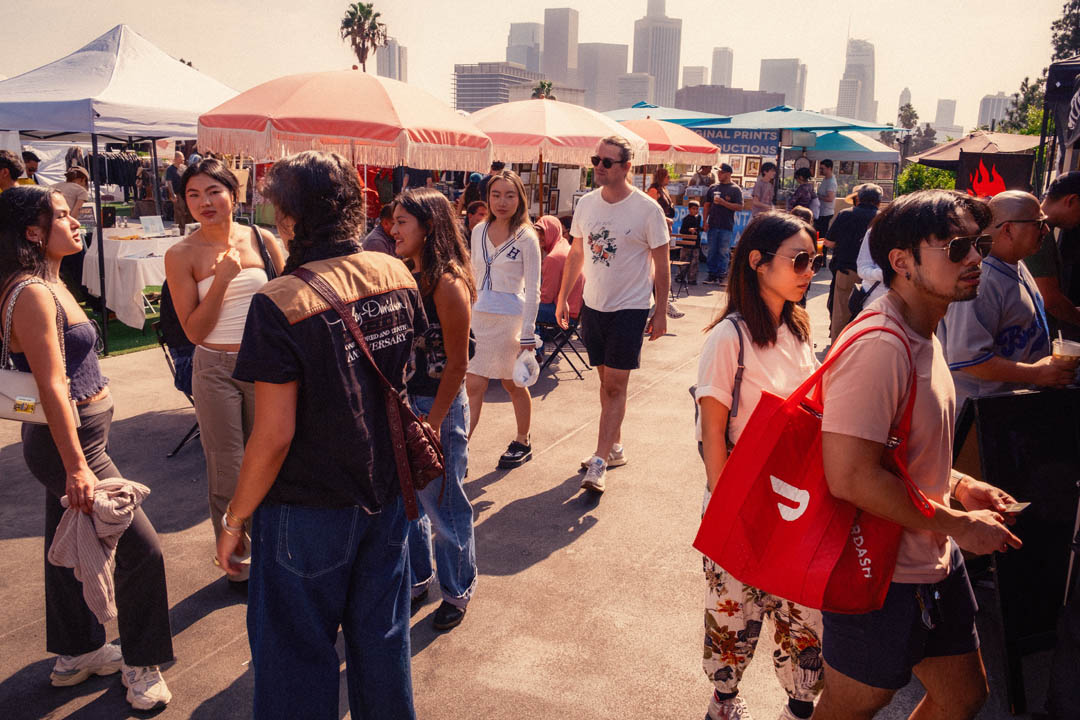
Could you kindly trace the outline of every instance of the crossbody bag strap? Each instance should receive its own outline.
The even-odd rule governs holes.
[[[253,225],[252,229],[259,251],[261,257],[264,263],[264,269],[268,280],[275,279],[278,275],[277,270],[268,251],[264,241],[257,227]]]
[[[727,317],[732,323],[735,328],[738,340],[737,368],[734,376],[732,394],[732,403],[729,413],[729,418],[725,428],[725,439],[726,443],[729,448],[734,446],[730,438],[731,418],[736,417],[738,413],[740,403],[739,401],[744,370],[745,369],[744,358],[744,342],[737,318],[733,315]]]
[[[56,326],[61,359],[64,369],[65,377],[67,377],[67,366],[65,341],[63,329],[63,313],[59,299],[49,286],[39,278],[31,277],[20,282],[11,290],[5,307],[2,342],[2,348],[0,348],[0,368],[6,368],[10,360],[10,350],[14,308],[18,297],[25,288],[32,284],[41,284],[48,290],[53,297],[56,307]]]
[[[418,506],[411,479],[412,475],[405,446],[405,434],[400,411],[401,398],[396,389],[384,375],[372,355],[362,332],[353,315],[336,291],[325,279],[304,267],[299,267],[292,272],[314,289],[337,313],[374,370],[383,385],[385,404],[400,487],[408,518],[418,517]]]

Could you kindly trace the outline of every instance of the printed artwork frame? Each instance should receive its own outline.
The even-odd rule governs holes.
[[[876,179],[883,180],[892,181],[894,176],[893,177],[894,165],[891,163],[877,163]]]
[[[550,190],[546,207],[547,212],[550,214],[557,214],[559,210],[560,190],[556,188]]]
[[[879,184],[882,189],[882,202],[890,202],[894,200],[894,184],[890,182],[883,182]]]
[[[756,178],[749,178],[749,176],[744,176],[744,183],[742,186],[743,190],[752,190],[756,184]]]
[[[730,157],[729,162],[732,168],[732,172],[733,176],[740,176],[743,174],[744,160],[744,156],[738,155],[734,155]]]
[[[734,174],[731,178],[731,182],[736,185],[742,187],[743,177],[739,176],[734,176]]]
[[[839,161],[839,170],[838,174],[842,176],[851,176],[855,174],[855,165],[854,161]]]
[[[858,179],[861,181],[871,181],[876,179],[876,169],[877,163],[865,162],[858,162]]]
[[[755,177],[759,175],[762,162],[762,158],[759,156],[748,156],[745,158],[744,171],[743,176]]]

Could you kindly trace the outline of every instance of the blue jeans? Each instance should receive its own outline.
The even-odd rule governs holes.
[[[454,400],[440,428],[440,433],[446,468],[445,487],[442,479],[433,480],[424,490],[417,492],[421,516],[409,524],[409,549],[413,597],[422,594],[435,579],[436,573],[432,566],[432,550],[443,600],[459,608],[466,607],[475,589],[477,578],[472,506],[463,489],[463,481],[467,470],[469,411],[467,396],[463,387]],[[419,414],[428,414],[435,397],[423,396],[410,396],[412,407]]]
[[[727,275],[730,255],[730,247],[733,233],[731,229],[710,228],[707,233],[708,245],[707,264],[709,277],[723,277]]]
[[[415,719],[411,680],[407,535],[408,525],[400,495],[388,502],[380,514],[368,515],[360,508],[323,508],[293,505],[264,504],[254,513],[247,621],[254,677],[254,718],[339,718],[339,659],[335,647],[339,624],[344,635],[349,703],[353,718]]]

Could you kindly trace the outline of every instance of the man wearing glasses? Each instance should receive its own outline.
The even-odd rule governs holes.
[[[957,416],[968,398],[1033,386],[1060,387],[1074,381],[1076,364],[1051,357],[1050,336],[1042,297],[1030,272],[1019,261],[1036,253],[1049,229],[1037,198],[1029,193],[1014,190],[1000,193],[988,203],[993,216],[989,230],[993,242],[990,254],[983,262],[978,294],[974,301],[951,303],[937,332],[955,382]]]
[[[667,221],[658,203],[626,181],[631,165],[631,149],[627,140],[614,135],[601,140],[592,159],[596,189],[579,199],[571,225],[572,246],[568,255],[556,306],[556,321],[566,330],[569,321],[568,298],[584,266],[585,281],[580,325],[590,364],[597,368],[601,384],[601,410],[595,454],[581,463],[586,472],[581,488],[597,493],[604,492],[606,469],[627,463],[621,442],[621,426],[626,406],[629,373],[639,367],[640,352],[653,295],[656,305],[651,321],[650,342],[665,335],[670,274]]]
[[[1069,339],[1080,340],[1080,309],[1077,305],[1080,277],[1075,277],[1080,270],[1074,256],[1071,262],[1063,262],[1063,255],[1075,256],[1080,247],[1080,243],[1073,231],[1080,227],[1080,170],[1058,176],[1049,186],[1042,204],[1042,208],[1051,226],[1060,230],[1057,240],[1051,232],[1045,236],[1038,251],[1024,261],[1033,276],[1045,302],[1051,335],[1056,337],[1059,330]]]
[[[870,613],[845,615],[823,612],[825,685],[814,720],[871,719],[915,673],[927,691],[915,716],[963,720],[974,717],[989,693],[975,625],[976,607],[960,548],[981,555],[1022,545],[1005,526],[1003,512],[1013,499],[1001,490],[952,470],[955,396],[952,379],[934,331],[952,303],[974,299],[979,288],[981,259],[990,251],[990,238],[982,233],[991,221],[985,202],[953,191],[927,190],[901,197],[879,216],[870,233],[871,253],[882,270],[888,293],[869,306],[886,314],[849,327],[837,340],[841,343],[860,327],[884,325],[898,331],[905,340],[880,330],[859,337],[824,375],[821,457],[829,489],[835,497],[902,526],[897,562],[883,607]],[[915,398],[906,458],[909,475],[931,501],[932,513],[928,518],[915,508],[898,478],[881,465],[884,449],[914,390]],[[965,510],[951,508],[950,499],[958,501]]]

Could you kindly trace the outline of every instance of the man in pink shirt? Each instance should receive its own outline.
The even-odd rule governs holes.
[[[975,622],[976,605],[959,548],[982,555],[1020,547],[1020,540],[1005,527],[1005,510],[1014,500],[1006,492],[952,470],[955,390],[940,343],[933,333],[952,302],[974,299],[978,289],[981,259],[990,251],[990,237],[982,233],[991,220],[986,203],[953,191],[933,190],[909,194],[891,204],[874,225],[869,240],[873,259],[882,268],[888,292],[867,308],[887,314],[850,325],[835,342],[836,348],[861,328],[885,325],[901,332],[911,350],[910,362],[904,340],[880,330],[858,338],[825,375],[822,446],[824,468],[830,491],[836,497],[904,527],[896,567],[883,608],[861,615],[824,614],[825,687],[814,716],[815,720],[871,719],[915,673],[927,691],[912,718],[974,718],[988,693]],[[911,503],[900,480],[881,465],[882,453],[907,404],[913,373],[916,395],[906,460],[910,476],[932,502],[933,515],[925,518]],[[950,500],[958,501],[965,510],[952,509]]]

